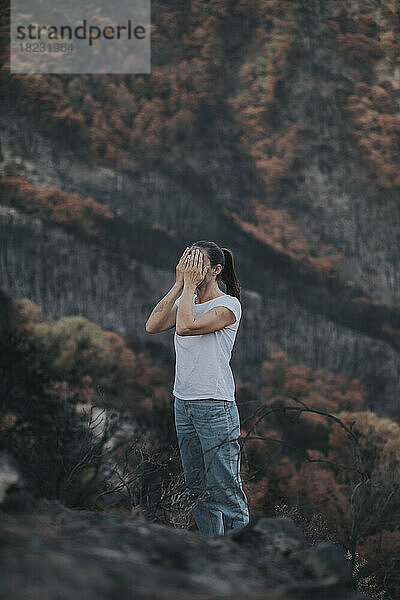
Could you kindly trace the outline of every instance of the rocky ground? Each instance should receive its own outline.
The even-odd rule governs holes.
[[[333,600],[362,598],[351,591],[349,580],[349,564],[340,548],[331,543],[323,542],[311,548],[290,518],[255,518],[248,526],[221,537],[205,538],[194,532],[141,521],[117,514],[72,510],[56,503],[42,501],[33,512],[15,515],[5,511],[0,513],[0,526],[2,543],[1,587],[3,597],[18,599],[75,599],[96,600],[113,596],[122,599],[211,599],[224,598],[278,600],[307,598]]]
[[[362,596],[352,591],[349,562],[341,548],[330,542],[321,542],[312,546],[291,519],[284,517],[274,518],[252,517],[248,526],[228,532],[225,536],[203,537],[197,532],[144,521],[127,514],[70,509],[56,501],[32,500],[28,492],[18,487],[18,475],[4,456],[0,461],[0,539],[2,559],[0,565],[0,596],[17,600],[97,600],[111,598],[145,600],[233,599],[284,600],[316,599],[333,600],[356,600]]]

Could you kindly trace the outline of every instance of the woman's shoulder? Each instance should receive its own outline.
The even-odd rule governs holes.
[[[226,294],[226,297],[230,299],[230,301],[237,305],[241,306],[241,302],[240,301],[236,296],[231,296],[233,295]]]
[[[236,297],[229,294],[223,293],[225,294],[222,294],[213,299],[213,301],[226,299],[226,300],[234,303],[241,304],[239,299]]]

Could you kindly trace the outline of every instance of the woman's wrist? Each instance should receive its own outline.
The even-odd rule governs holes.
[[[176,280],[173,286],[173,289],[175,289],[180,292],[183,286],[183,279],[182,281],[178,280]]]
[[[186,282],[184,282],[183,288],[185,289],[183,290],[188,290],[192,292],[193,294],[195,291],[197,286],[193,284]]]

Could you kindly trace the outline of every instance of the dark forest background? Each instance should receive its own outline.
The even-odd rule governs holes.
[[[372,573],[394,599],[399,592],[400,516],[400,8],[396,1],[230,0],[152,3],[152,75],[18,75],[8,72],[8,8],[2,10],[3,65],[0,82],[0,257],[2,328],[3,393],[0,415],[4,449],[13,451],[23,471],[26,459],[36,466],[24,474],[37,495],[61,499],[67,506],[138,512],[140,518],[195,528],[170,481],[182,484],[172,416],[173,330],[152,336],[144,331],[149,312],[174,282],[175,266],[185,246],[205,238],[232,249],[241,286],[243,314],[231,362],[242,423],[243,477],[253,515],[291,514],[312,535],[336,539],[365,565],[365,578]],[[124,441],[107,447],[114,452],[106,470],[90,456],[76,481],[78,455],[68,452],[69,468],[59,468],[73,439],[88,445],[74,415],[87,415],[90,409],[124,417],[113,433]],[[129,468],[138,476],[116,493],[110,466],[134,439],[136,444]],[[162,504],[159,489],[170,484],[167,504]],[[28,438],[36,449],[37,462],[27,453]],[[50,461],[43,472],[43,454]]]

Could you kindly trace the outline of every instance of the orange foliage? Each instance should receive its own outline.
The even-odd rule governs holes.
[[[256,28],[253,38],[253,43],[249,45],[246,59],[239,72],[239,93],[229,100],[237,120],[241,124],[243,132],[241,141],[254,160],[257,168],[265,184],[267,193],[272,193],[280,179],[285,176],[293,159],[296,146],[297,124],[292,125],[285,131],[267,133],[272,129],[268,122],[269,111],[279,104],[279,86],[285,76],[288,66],[287,56],[291,43],[294,18],[290,2],[273,0],[265,0],[256,4],[257,18],[267,21],[268,29],[261,27]]]
[[[346,536],[350,526],[350,514],[348,502],[348,491],[346,485],[339,483],[331,469],[323,463],[304,461],[298,470],[293,472],[291,476],[287,477],[288,469],[287,460],[277,466],[276,470],[280,492],[288,499],[303,507],[309,517],[316,512],[320,512],[328,517],[328,522],[332,529],[336,530],[339,535]],[[314,450],[309,452],[310,458],[325,458],[323,454]]]
[[[338,515],[344,515],[343,486],[347,480],[342,480],[323,463],[311,464],[305,460],[301,460],[301,452],[305,451],[309,458],[327,458],[318,446],[321,442],[321,433],[327,441],[333,422],[325,416],[311,412],[302,412],[300,419],[295,425],[289,425],[289,420],[282,431],[280,426],[286,421],[284,416],[277,421],[270,415],[260,421],[254,427],[255,420],[245,403],[247,397],[250,401],[254,395],[247,384],[238,387],[238,399],[242,414],[246,421],[246,431],[243,435],[246,454],[248,462],[244,466],[245,480],[251,482],[250,492],[255,495],[254,506],[258,510],[266,506],[270,507],[280,497],[291,498],[293,502],[304,502],[319,511],[327,512],[327,503],[335,501],[332,511],[332,523]],[[282,406],[303,407],[289,396],[294,396],[310,408],[337,415],[341,410],[359,411],[363,406],[363,389],[358,379],[351,380],[345,373],[328,373],[323,370],[314,370],[304,364],[291,364],[286,354],[281,352],[270,352],[270,358],[263,362],[260,369],[259,388],[259,398],[265,408]],[[343,437],[341,444],[347,448],[348,441],[341,428],[331,430]],[[297,455],[290,450],[291,446],[297,447],[300,462],[297,468],[293,458]],[[321,492],[321,485],[328,495],[326,500]],[[307,482],[310,465],[313,470]],[[347,527],[343,516],[343,531]],[[312,503],[314,495],[316,500],[316,506]],[[280,445],[279,440],[289,445]],[[252,404],[252,410],[256,410],[256,405]],[[343,463],[345,459],[337,461]]]
[[[267,476],[263,476],[259,481],[255,482],[246,482],[246,493],[248,500],[249,510],[252,515],[263,515],[265,510],[264,504],[265,498],[268,494],[269,480]]]
[[[282,352],[272,352],[268,361],[264,361],[261,366],[261,380],[263,384],[261,393],[269,390],[268,395],[263,398],[269,404],[273,404],[276,399],[288,398],[288,395],[292,395],[303,401],[310,407],[321,411],[334,412],[341,410],[359,410],[363,405],[363,389],[358,379],[350,380],[345,373],[334,374],[320,370],[314,371],[308,366],[303,364],[297,365],[291,365],[286,354]],[[319,420],[309,415],[308,419]]]
[[[398,597],[400,592],[399,572],[394,560],[400,549],[400,513],[399,492],[400,470],[400,426],[389,419],[379,417],[371,411],[353,412],[344,411],[337,416],[348,426],[353,422],[353,430],[359,437],[359,448],[364,467],[370,479],[368,490],[365,520],[369,519],[368,528],[359,543],[359,552],[373,568],[375,576],[381,580],[385,577],[394,597]],[[337,425],[333,425],[329,437],[329,460],[349,463],[352,459],[352,452],[345,432]],[[344,474],[338,471],[337,478],[346,481]]]
[[[107,342],[106,346],[107,350],[103,357],[106,363],[112,363],[117,364],[120,373],[124,373],[128,376],[136,367],[136,358],[132,350],[127,347],[124,339],[119,335],[112,331],[105,330],[101,332],[103,337]]]
[[[49,369],[51,370],[50,362],[68,361],[66,347],[76,347],[75,358],[82,366],[83,375],[76,376],[76,368],[69,371],[67,365],[64,370],[60,366],[56,372],[52,372],[53,379],[51,388],[53,392],[62,391],[75,394],[80,402],[101,404],[104,402],[118,406],[129,407],[135,410],[149,410],[170,404],[170,372],[157,363],[144,352],[134,353],[121,336],[111,330],[102,330],[85,319],[82,323],[94,337],[89,338],[88,347],[79,347],[79,342],[71,344],[73,333],[70,327],[65,323],[62,337],[54,342],[49,334],[41,337],[35,334],[35,329],[38,324],[45,324],[50,330],[57,329],[58,322],[45,319],[39,307],[26,298],[14,300],[16,324],[18,328],[30,333],[37,346],[37,350],[42,354],[50,349]],[[105,391],[105,397],[101,396]]]
[[[59,224],[79,226],[87,234],[95,233],[96,227],[95,217],[106,219],[112,219],[113,215],[106,206],[101,204],[90,198],[83,198],[77,193],[70,194],[55,188],[48,188],[36,187],[27,180],[16,177],[1,177],[0,182],[0,188],[2,192],[2,203],[25,212]]]
[[[359,552],[367,564],[374,565],[374,573],[375,577],[386,581],[386,586],[390,586],[391,593],[393,598],[400,598],[400,589],[399,568],[398,564],[400,555],[400,531],[399,526],[394,524],[394,530],[388,528],[367,537],[359,543]],[[376,549],[380,547],[380,553],[379,560],[376,559]]]
[[[355,94],[349,97],[348,108],[353,116],[355,127],[354,134],[365,159],[370,165],[378,180],[383,187],[400,186],[400,172],[398,168],[400,153],[398,149],[400,137],[400,120],[394,113],[397,109],[393,88],[388,90],[380,85],[369,86],[360,83],[355,89]]]
[[[291,256],[298,259],[306,257],[310,251],[309,245],[304,235],[298,227],[294,224],[291,216],[285,211],[270,209],[253,198],[253,204],[258,228],[264,235],[266,242],[278,250],[287,252]]]
[[[140,405],[150,410],[157,406],[167,406],[170,402],[170,374],[160,365],[154,364],[144,352],[139,352],[135,357],[135,385],[139,387],[143,396],[143,400]]]
[[[54,112],[52,115],[54,119],[62,121],[66,125],[73,130],[77,129],[78,131],[84,123],[84,119],[83,119],[82,115],[74,113],[72,107],[68,107],[63,110],[59,112]]]
[[[313,370],[305,365],[290,365],[284,353],[278,351],[262,364],[261,379],[268,384],[269,397],[264,399],[264,404],[275,405],[278,400],[289,406],[296,405],[285,400],[285,391],[293,392],[308,405],[333,412],[358,437],[358,446],[364,472],[371,479],[362,486],[362,481],[353,469],[361,467],[355,460],[354,447],[348,432],[336,422],[312,413],[303,413],[301,420],[303,427],[301,436],[306,446],[305,456],[293,451],[293,446],[300,446],[294,435],[300,424],[299,420],[291,427],[289,421],[290,413],[274,422],[271,413],[254,428],[246,422],[247,432],[253,431],[257,438],[248,437],[245,443],[247,461],[243,466],[245,487],[253,514],[270,513],[283,502],[299,513],[302,528],[313,521],[317,515],[323,515],[326,528],[324,535],[348,548],[352,547],[351,531],[357,536],[358,526],[365,532],[355,539],[358,561],[366,561],[365,576],[374,575],[379,586],[386,576],[386,584],[398,595],[400,583],[394,560],[400,549],[400,535],[399,526],[400,508],[398,490],[400,478],[400,426],[389,419],[379,417],[370,411],[362,411],[362,391],[357,380],[350,381],[345,374],[335,375]],[[313,431],[314,422],[321,423],[325,421],[326,440],[321,447],[317,447]],[[352,530],[353,514],[349,503],[353,491],[353,508],[358,525]],[[283,444],[271,444],[271,438],[282,440]],[[350,410],[339,410],[348,404]]]
[[[356,64],[360,62],[366,63],[368,61],[375,58],[380,58],[384,56],[384,51],[379,41],[375,40],[367,35],[358,33],[337,33],[336,38],[339,50],[345,53],[347,58]]]
[[[253,198],[252,202],[254,209],[254,213],[255,223],[244,221],[236,212],[225,210],[225,214],[229,214],[240,228],[265,243],[278,252],[286,254],[295,260],[300,261],[306,264],[314,270],[326,277],[333,278],[337,276],[343,264],[344,256],[339,253],[331,256],[315,257],[311,256],[311,248],[304,234],[294,223],[290,214],[285,211],[269,208]]]
[[[46,321],[46,319],[39,306],[27,298],[21,298],[17,299],[13,299],[13,303],[15,308],[16,324],[17,328],[27,329],[27,330],[31,329],[38,323]]]
[[[317,257],[310,257],[309,259],[311,264],[322,274],[330,278],[337,277],[338,273],[342,267],[344,261],[344,257],[341,253],[337,253],[337,254],[329,256]]]
[[[111,82],[108,75],[79,74],[59,79],[46,75],[24,76],[12,75],[11,83],[18,91],[18,107],[21,111],[39,115],[41,128],[50,135],[53,128],[61,138],[61,133],[70,133],[69,140],[77,148],[84,147],[88,155],[95,156],[99,161],[121,169],[137,169],[139,161],[162,157],[167,161],[188,158],[185,143],[196,124],[200,104],[215,94],[216,69],[225,67],[226,56],[219,32],[221,18],[230,18],[232,7],[227,0],[212,4],[201,0],[187,10],[156,2],[152,27],[153,65],[152,76],[115,75]],[[238,4],[236,22],[245,19],[255,2],[248,0]]]
[[[393,74],[397,64],[400,47],[400,42],[393,28],[395,14],[388,6],[380,10],[379,23],[372,14],[361,15],[356,25],[363,32],[357,33],[342,33],[338,23],[329,21],[335,35],[338,48],[352,67],[358,71],[358,80],[354,88],[354,93],[348,97],[348,110],[353,119],[354,127],[353,134],[362,156],[368,167],[368,172],[373,181],[383,188],[400,187],[400,171],[399,167],[400,157],[400,120],[398,116],[398,107],[397,92],[389,79],[382,79],[374,84],[366,83],[362,80],[364,67],[370,70],[375,61],[385,58],[386,73]],[[377,30],[379,38],[371,37]]]

